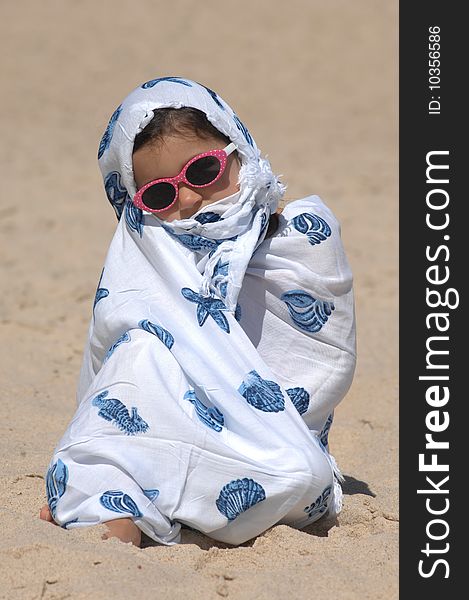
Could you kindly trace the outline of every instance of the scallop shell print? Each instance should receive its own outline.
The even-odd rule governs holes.
[[[174,338],[170,332],[162,327],[146,319],[139,321],[138,326],[148,332],[156,336],[162,342],[163,342],[168,349],[171,349],[174,343]]]
[[[58,500],[62,497],[65,492],[69,476],[67,466],[59,458],[48,470],[46,477],[46,489],[48,505],[53,518],[55,518]]]
[[[310,244],[313,245],[319,244],[327,239],[331,234],[331,228],[325,220],[318,216],[312,213],[302,213],[292,219],[292,224],[297,231],[306,235]]]
[[[304,414],[307,410],[309,405],[310,397],[309,393],[302,387],[288,388],[286,391],[300,415]]]
[[[301,329],[310,333],[314,333],[319,332],[335,309],[333,302],[324,301],[315,298],[308,293],[302,290],[291,290],[283,293],[280,299],[286,303],[291,317],[294,323]]]
[[[134,517],[139,518],[143,516],[134,500],[127,494],[119,490],[111,490],[103,493],[99,499],[100,503],[107,509],[114,512],[130,514]]]
[[[199,400],[193,390],[189,390],[184,394],[184,399],[190,401],[195,407],[197,416],[200,421],[215,431],[220,432],[224,424],[224,415],[215,407],[207,407]]]
[[[260,484],[249,478],[244,478],[231,481],[223,487],[216,502],[217,509],[230,521],[236,519],[239,515],[258,503],[266,499],[265,491]]]
[[[263,379],[254,369],[245,376],[245,377],[238,391],[246,400],[249,404],[258,409],[265,412],[279,412],[285,410],[285,403],[283,395],[279,385],[273,381]]]

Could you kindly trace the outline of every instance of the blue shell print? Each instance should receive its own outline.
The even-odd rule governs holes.
[[[324,513],[327,509],[327,503],[332,491],[332,487],[328,485],[324,490],[320,496],[310,505],[304,508],[304,512],[307,513],[309,518],[310,518],[316,515]]]
[[[104,358],[104,362],[106,362],[114,352],[119,345],[130,342],[131,340],[130,334],[128,332],[124,332],[109,349],[107,353]]]
[[[102,138],[100,142],[98,153],[98,159],[100,159],[104,153],[109,147],[111,142],[115,125],[117,121],[122,110],[122,105],[119,105],[112,115]]]
[[[306,235],[310,244],[313,245],[319,244],[327,239],[331,234],[331,228],[325,220],[315,214],[309,213],[303,213],[296,216],[292,219],[292,223],[295,229]]]
[[[238,391],[246,400],[249,404],[256,408],[265,412],[279,412],[285,410],[285,403],[283,395],[279,385],[273,381],[263,379],[254,369],[245,376],[245,377]]]
[[[127,435],[134,435],[138,433],[144,433],[148,430],[149,426],[142,418],[139,414],[136,407],[132,407],[130,415],[127,408],[120,400],[112,398],[107,398],[109,391],[105,390],[92,400],[92,405],[100,408],[98,415],[107,421],[112,422],[122,431]]]
[[[194,405],[197,416],[201,422],[217,432],[221,431],[224,424],[224,415],[215,407],[207,407],[199,400],[193,390],[189,390],[184,394],[184,399],[189,401]]]
[[[291,317],[294,323],[301,329],[310,333],[315,333],[319,331],[327,321],[332,312],[335,308],[333,302],[323,301],[315,298],[308,293],[302,290],[291,290],[284,293],[280,299],[286,303]]]
[[[219,299],[211,297],[204,297],[189,288],[182,288],[181,291],[182,295],[188,300],[197,304],[197,317],[199,326],[203,326],[209,315],[210,315],[221,329],[227,333],[230,333],[229,323],[222,311],[227,311],[226,307],[223,302]]]
[[[174,343],[174,338],[170,332],[162,327],[150,321],[146,319],[139,321],[138,326],[148,332],[154,335],[163,342],[168,349],[171,349]]]
[[[216,265],[214,269],[213,276],[214,278],[219,275],[224,276],[228,276],[229,262],[224,262],[220,259]],[[224,282],[219,285],[219,292],[223,300],[226,296],[227,290],[227,282]],[[236,308],[234,314],[235,319],[239,322],[241,318],[241,306],[237,302]]]
[[[207,212],[203,212],[198,215],[194,217],[195,220],[202,224],[218,222],[223,218],[217,213],[209,211],[205,211]]]
[[[213,278],[218,277],[226,277],[228,274],[229,266],[229,262],[224,262],[220,259],[217,263],[214,269],[213,274]],[[224,298],[226,297],[227,287],[227,282],[225,282],[220,284],[219,288],[221,296]]]
[[[213,253],[224,240],[213,240],[199,235],[186,233],[182,234],[176,234],[170,229],[163,224],[162,226],[171,236],[175,238],[181,243],[188,248],[194,251],[203,250],[209,250]]]
[[[100,503],[107,509],[114,512],[119,513],[131,514],[134,517],[139,518],[143,516],[134,500],[127,494],[119,490],[111,490],[103,493],[99,499]]]
[[[249,478],[244,478],[231,481],[222,488],[216,503],[218,510],[230,521],[236,519],[239,515],[258,503],[266,499],[265,491],[260,484]]]
[[[327,448],[328,444],[328,437],[329,433],[333,420],[333,414],[331,413],[328,417],[324,426],[320,434],[319,433],[319,438],[322,445],[326,448]]]
[[[149,499],[153,502],[154,501],[157,499],[160,493],[158,489],[142,489],[143,494]]]
[[[127,189],[122,185],[120,173],[116,171],[111,171],[105,178],[104,183],[106,195],[114,210],[118,219],[120,219],[124,206],[124,204],[128,196]]]
[[[188,87],[192,87],[192,84],[185,80],[181,78],[177,77],[162,77],[153,79],[146,82],[141,85],[141,88],[146,89],[152,88],[159,83],[165,81],[173,82],[174,83],[178,83]]]
[[[68,521],[62,525],[60,526],[64,529],[68,529],[68,526],[79,521],[78,518],[75,518],[75,519]]]
[[[309,393],[302,387],[288,388],[286,391],[300,415],[304,414],[307,410],[309,405],[310,397]]]
[[[100,277],[95,295],[95,297],[93,305],[93,313],[97,302],[106,297],[109,295],[109,291],[107,288],[101,287],[101,283],[104,273],[104,267],[103,269],[100,276]]]
[[[58,500],[62,497],[65,492],[69,476],[67,467],[59,458],[48,470],[46,477],[46,489],[48,505],[52,516],[55,520],[56,510]]]
[[[225,110],[225,108],[221,102],[218,96],[214,91],[207,87],[202,84],[199,83],[210,95],[217,105],[217,106],[223,110]]]
[[[143,234],[144,219],[143,211],[135,206],[132,201],[133,200],[128,199],[125,203],[125,219],[128,227],[138,233],[142,238]]]
[[[247,142],[252,146],[253,146],[253,140],[247,128],[242,122],[236,114],[233,114],[233,118],[235,122],[237,127],[243,134]]]

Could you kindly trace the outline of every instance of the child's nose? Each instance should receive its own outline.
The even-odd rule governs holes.
[[[197,190],[188,186],[184,184],[179,184],[179,205],[181,210],[193,208],[196,204],[200,203],[203,197]]]

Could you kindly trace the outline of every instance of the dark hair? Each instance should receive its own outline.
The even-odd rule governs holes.
[[[217,129],[208,119],[204,112],[192,107],[183,107],[181,108],[162,108],[154,110],[154,117],[135,138],[133,149],[134,152],[144,146],[151,144],[157,144],[165,136],[171,135],[194,136],[200,137],[205,139],[213,137],[222,140],[228,144],[232,141]]]

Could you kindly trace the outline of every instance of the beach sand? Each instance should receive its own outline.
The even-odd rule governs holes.
[[[398,597],[397,208],[397,2],[387,0],[256,2],[242,0],[235,3],[132,0],[31,1],[2,3],[0,10],[1,78],[0,144],[2,175],[0,206],[0,376],[2,413],[0,442],[3,461],[0,491],[1,529],[0,597],[5,599],[214,598],[308,600],[314,598],[391,600]],[[354,273],[358,338],[358,364],[352,388],[337,409],[330,437],[331,450],[346,478],[343,511],[336,520],[321,521],[302,531],[278,525],[240,547],[228,547],[185,529],[182,544],[172,547],[149,545],[142,549],[100,538],[104,527],[67,531],[37,519],[45,500],[44,475],[54,447],[74,413],[76,386],[95,290],[117,220],[106,199],[96,160],[98,144],[110,115],[126,94],[143,81],[166,75],[184,76],[200,81],[225,97],[252,132],[260,148],[287,185],[286,201],[314,194],[321,196],[341,221],[344,244]]]

